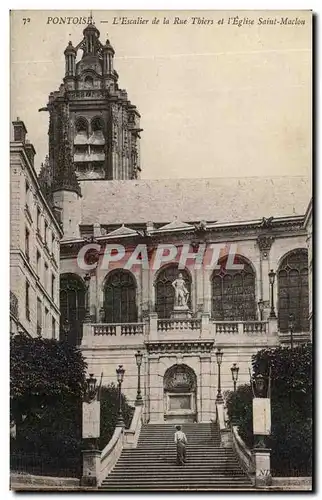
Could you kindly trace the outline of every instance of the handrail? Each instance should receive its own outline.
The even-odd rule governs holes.
[[[143,405],[135,406],[135,410],[132,419],[130,429],[125,430],[121,427],[116,427],[112,437],[101,453],[99,477],[98,478],[98,484],[100,485],[103,481],[113,469],[117,462],[124,448],[135,448],[140,434],[142,422]]]
[[[114,431],[113,435],[109,442],[101,452],[101,464],[98,480],[99,486],[105,478],[111,471],[114,467],[118,460],[121,454],[123,448],[123,444],[124,432],[122,427],[116,427]]]
[[[123,447],[126,448],[135,448],[137,445],[141,429],[142,423],[143,405],[139,405],[135,407],[134,415],[133,415],[131,424],[130,429],[125,430],[125,438]]]
[[[252,476],[254,475],[254,466],[252,454],[240,436],[238,432],[238,426],[232,426],[232,439],[233,447],[236,453],[239,462],[242,468],[246,473],[247,475]]]
[[[219,429],[222,430],[226,428],[224,410],[224,405],[222,404],[216,404],[216,416],[217,422],[219,425]]]

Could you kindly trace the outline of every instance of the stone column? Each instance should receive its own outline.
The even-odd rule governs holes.
[[[257,243],[260,250],[260,264],[261,296],[257,296],[257,303],[260,298],[263,298],[264,304],[263,318],[264,320],[269,317],[270,309],[270,287],[268,274],[270,270],[269,256],[270,250],[274,240],[274,237],[269,235],[259,235],[257,239]]]
[[[150,279],[150,270],[148,269],[144,269],[144,266],[142,266],[141,279],[141,294],[142,312],[143,314],[147,314],[151,312],[150,307],[151,300],[150,297],[150,285],[149,287]]]
[[[91,318],[93,322],[97,322],[98,321],[97,314],[97,306],[96,308],[97,300],[97,278],[96,271],[91,277],[90,283],[89,286],[89,301],[90,299],[89,306]]]
[[[211,378],[211,358],[210,354],[200,354],[200,379],[201,401],[201,411],[199,417],[199,422],[210,422],[211,416],[212,399]]]
[[[150,384],[149,391],[149,403],[150,423],[164,423],[163,393],[163,380],[159,373],[159,357],[149,357],[149,380]]]
[[[204,306],[203,308],[203,312],[208,313],[211,315],[211,294],[212,296],[211,289],[211,282],[210,277],[211,279],[212,270],[208,269],[205,269],[205,266],[203,269],[203,302]]]
[[[195,291],[195,303],[193,307],[192,308],[193,311],[198,311],[199,306],[202,306],[202,312],[204,309],[204,297],[203,274],[203,270],[202,268],[200,269],[195,269],[194,275]]]

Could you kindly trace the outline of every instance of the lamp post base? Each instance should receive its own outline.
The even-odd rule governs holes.
[[[116,426],[119,427],[125,427],[125,423],[122,415],[119,415],[117,419]]]
[[[135,406],[140,406],[144,404],[142,396],[139,397],[138,395],[135,401]]]

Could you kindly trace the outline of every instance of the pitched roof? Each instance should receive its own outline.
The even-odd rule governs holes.
[[[228,222],[248,221],[272,216],[277,217],[300,215],[304,215],[311,196],[311,188],[309,180],[305,177],[298,176],[284,177],[255,177],[233,178],[145,180],[84,181],[80,182],[82,191],[81,206],[81,224],[92,224],[96,222],[103,224],[126,224],[145,223],[149,221],[166,224],[176,219],[185,223],[203,220],[221,223]]]

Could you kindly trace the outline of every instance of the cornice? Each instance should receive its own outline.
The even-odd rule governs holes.
[[[182,353],[184,354],[207,353],[211,353],[214,345],[214,340],[197,340],[193,341],[147,341],[144,343],[146,347],[149,354],[163,354],[161,353],[172,354]]]

